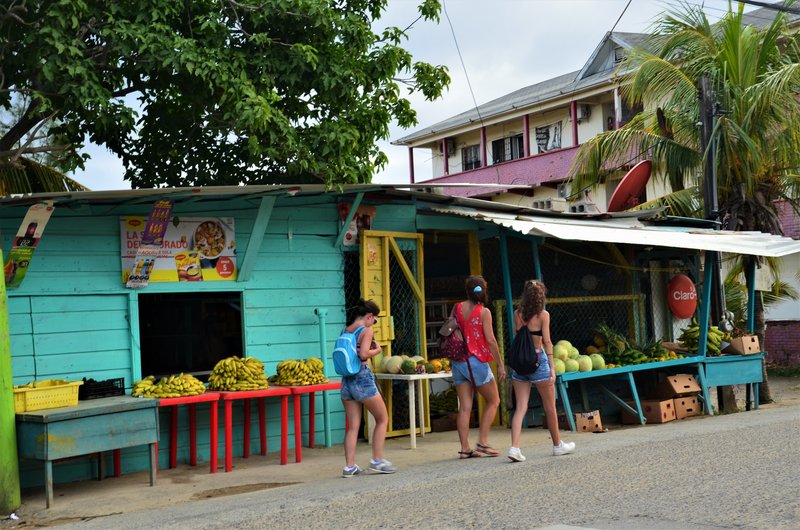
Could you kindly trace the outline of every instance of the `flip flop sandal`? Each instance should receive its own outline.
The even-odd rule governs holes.
[[[478,443],[476,445],[476,451],[480,453],[485,456],[491,457],[495,457],[499,456],[499,452],[490,446]]]
[[[468,451],[460,451],[458,452],[459,456],[459,459],[478,458],[482,456],[483,455],[474,450],[470,450]]]

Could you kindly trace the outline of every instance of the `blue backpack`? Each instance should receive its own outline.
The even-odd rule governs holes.
[[[335,372],[340,375],[345,376],[353,376],[360,372],[362,365],[362,361],[358,355],[358,341],[361,334],[365,327],[360,326],[352,332],[343,331],[336,341],[332,356]]]

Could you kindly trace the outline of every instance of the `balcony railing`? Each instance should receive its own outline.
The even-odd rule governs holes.
[[[474,197],[503,191],[503,188],[495,185],[522,185],[537,186],[547,182],[560,181],[565,179],[576,158],[580,146],[575,146],[522,158],[419,182],[419,183],[444,188],[444,193],[455,196],[466,197]],[[470,188],[447,187],[448,183],[494,184],[494,186],[484,188],[480,187]]]

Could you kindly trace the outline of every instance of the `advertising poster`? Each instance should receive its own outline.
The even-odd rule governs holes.
[[[52,203],[39,203],[31,206],[21,224],[10,251],[6,257],[4,265],[4,279],[8,289],[15,289],[19,287],[26,274],[36,247],[41,239],[43,231],[51,216],[54,209]]]
[[[160,246],[151,247],[145,243],[147,218],[143,216],[126,216],[120,218],[122,277],[123,283],[128,283],[129,276],[148,275],[148,282],[179,282],[236,280],[237,268],[233,217],[191,217],[170,218],[165,227]]]
[[[376,208],[372,206],[359,206],[351,222],[347,229],[342,242],[343,246],[353,246],[358,244],[359,240],[359,233],[364,230],[369,230],[376,213]],[[350,211],[351,204],[345,203],[340,203],[338,207],[341,222],[344,223]]]
[[[561,148],[561,121],[559,121],[549,125],[535,128],[535,138],[539,154],[552,150]]]
[[[132,267],[129,272],[126,284],[127,288],[145,288],[149,282],[149,278],[154,266],[156,258],[163,243],[163,239],[170,219],[173,206],[173,202],[167,198],[154,203],[145,225]]]

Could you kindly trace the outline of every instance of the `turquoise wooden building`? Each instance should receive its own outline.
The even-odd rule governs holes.
[[[653,247],[674,249],[673,256],[700,249],[780,256],[800,250],[796,241],[769,236],[728,235],[724,242],[690,227],[652,227],[627,214],[604,220],[592,215],[557,215],[489,201],[437,195],[422,188],[354,184],[332,193],[322,187],[301,185],[133,190],[44,194],[0,198],[0,229],[5,256],[30,206],[51,200],[54,209],[19,287],[8,290],[12,372],[15,385],[38,379],[124,378],[126,389],[145,375],[208,371],[216,360],[236,354],[259,357],[271,376],[280,360],[320,357],[328,361],[333,341],[345,324],[345,309],[360,296],[377,300],[385,314],[376,335],[387,353],[432,356],[436,329],[448,310],[448,303],[463,296],[463,277],[482,272],[489,280],[500,336],[507,342],[512,302],[524,280],[536,276],[570,285],[581,279],[560,275],[556,252],[542,246],[557,245],[586,253],[612,254],[622,261],[635,254],[610,250],[614,245],[651,253]],[[125,280],[135,264],[136,237],[127,229],[144,219],[159,198],[173,201],[171,224],[179,233],[174,239],[176,270],[155,269],[146,288],[128,289]],[[199,247],[195,233],[206,223],[217,223],[219,248],[196,258],[204,281],[191,281],[191,262],[182,277],[179,254]],[[635,280],[627,278],[620,290],[637,294],[629,303],[637,329],[645,330],[654,320]],[[94,464],[87,459],[65,462],[55,467],[55,482],[90,478]],[[143,471],[148,467],[145,447],[122,451],[123,472]],[[333,443],[342,443],[345,416],[337,394],[330,401]],[[22,460],[20,471],[23,486],[36,485],[42,475],[37,464]],[[268,413],[268,447],[278,448],[279,425],[276,401]],[[198,414],[200,460],[207,461],[209,453],[206,418]],[[393,417],[392,434],[409,433],[400,417]],[[389,392],[394,408],[403,409],[403,396]],[[167,447],[161,444],[160,465],[166,467]],[[183,434],[179,451],[183,459],[188,451]],[[234,455],[241,452],[241,439],[234,438]],[[170,430],[162,416],[162,435]],[[193,227],[180,235],[180,226]]]

